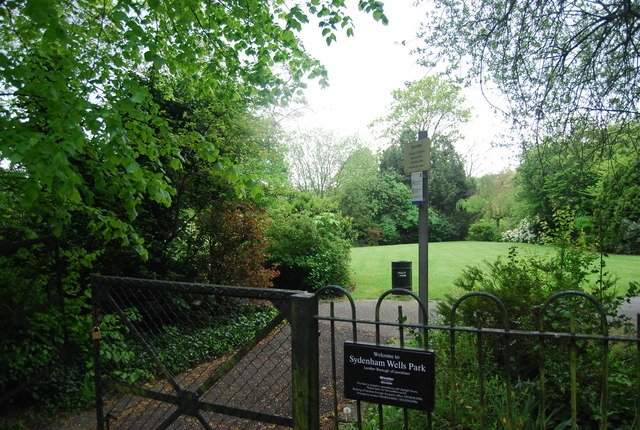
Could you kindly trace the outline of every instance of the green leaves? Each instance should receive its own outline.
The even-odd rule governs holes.
[[[154,75],[157,80],[183,79],[194,93],[207,95],[224,107],[251,104],[255,107],[290,97],[304,86],[303,78],[325,80],[326,72],[305,51],[296,35],[314,14],[322,22],[320,31],[330,44],[341,30],[352,36],[353,29],[343,1],[311,0],[287,9],[282,1],[221,2],[137,0],[108,3],[86,0],[70,5],[44,0],[31,0],[13,5],[12,18],[0,20],[0,67],[6,92],[0,104],[0,152],[17,174],[0,176],[0,201],[12,202],[28,218],[62,231],[80,216],[101,237],[131,245],[137,237],[132,225],[146,200],[170,206],[175,190],[167,174],[184,168],[184,160],[178,156],[181,147],[196,152],[198,162],[210,163],[210,172],[232,188],[235,195],[258,197],[261,191],[254,176],[217,148],[215,133],[185,134],[179,119],[170,124],[156,102],[158,97],[141,84],[144,75]],[[366,11],[383,21],[382,3],[364,2]]]
[[[470,117],[470,110],[463,107],[464,99],[458,86],[437,76],[429,76],[418,81],[405,83],[405,88],[393,90],[393,100],[389,114],[374,121],[373,125],[381,125],[383,135],[399,140],[403,132],[410,131],[415,136],[421,131],[426,131],[429,137],[433,140],[443,137],[454,141],[459,137],[458,130],[459,124],[468,121]]]

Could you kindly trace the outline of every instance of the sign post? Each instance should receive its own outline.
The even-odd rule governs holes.
[[[405,174],[412,174],[412,203],[419,206],[419,232],[418,243],[419,249],[418,276],[419,296],[424,305],[428,307],[428,188],[428,173],[430,162],[430,140],[425,131],[418,132],[418,140],[407,144],[403,147],[404,165]],[[419,322],[426,325],[429,321],[424,319],[428,319],[428,315],[423,317],[423,313],[419,311]]]

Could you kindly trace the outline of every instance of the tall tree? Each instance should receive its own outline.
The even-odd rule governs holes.
[[[389,114],[376,120],[372,125],[382,127],[384,135],[388,137],[393,141],[399,141],[403,135],[417,136],[419,131],[426,131],[431,139],[444,137],[454,141],[458,138],[458,126],[462,123],[468,121],[470,117],[470,110],[463,107],[464,100],[459,87],[436,76],[429,76],[418,81],[407,82],[404,89],[397,89],[392,92],[393,101],[389,109]]]
[[[483,86],[487,83],[495,84],[508,96],[509,106],[505,111],[522,125],[547,134],[549,129],[564,131],[580,123],[601,121],[605,124],[635,120],[639,117],[640,76],[637,72],[640,64],[640,4],[636,1],[620,0],[598,1],[565,0],[535,1],[449,0],[445,1],[435,0],[438,13],[432,13],[423,28],[423,62],[430,64],[444,60],[453,65],[463,65],[470,78],[477,80]]]
[[[477,179],[477,193],[459,203],[464,208],[469,212],[478,214],[484,218],[492,220],[496,223],[496,228],[500,228],[500,223],[503,219],[510,218],[515,204],[515,189],[514,184],[515,172],[509,169],[497,174],[489,174]]]
[[[330,188],[335,186],[337,178],[344,165],[351,155],[360,145],[359,139],[355,136],[341,137],[332,131],[318,128],[294,132],[288,138],[288,147],[287,160],[289,164],[292,182],[298,188],[304,191],[311,191],[322,197]]]

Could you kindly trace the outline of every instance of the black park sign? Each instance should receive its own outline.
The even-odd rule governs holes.
[[[344,347],[344,376],[345,398],[427,411],[432,411],[434,407],[435,387],[435,362],[434,351],[418,349],[345,342]]]

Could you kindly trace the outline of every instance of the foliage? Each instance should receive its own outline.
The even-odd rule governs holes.
[[[548,259],[533,255],[521,258],[515,248],[511,249],[506,259],[499,258],[493,262],[487,262],[484,269],[477,266],[466,269],[456,282],[457,286],[468,292],[486,292],[498,297],[505,306],[506,315],[490,300],[481,297],[463,302],[457,310],[456,324],[469,326],[505,328],[512,330],[540,330],[567,331],[573,317],[582,333],[601,333],[600,318],[609,318],[609,327],[621,328],[621,321],[617,319],[618,306],[623,298],[618,296],[613,288],[616,283],[603,272],[594,287],[590,277],[602,269],[596,263],[596,256],[585,248],[584,242],[576,242],[574,232],[574,217],[570,211],[558,210],[555,214],[555,227],[545,227],[546,242],[555,244],[557,253]],[[562,381],[567,381],[567,369],[557,364],[563,362],[564,348],[550,349],[546,341],[543,345],[526,338],[514,338],[509,341],[511,355],[510,364],[516,378],[523,381],[534,381],[538,374],[538,364],[541,359],[547,370],[547,404],[566,404],[567,390]],[[599,385],[601,347],[592,343],[578,346],[581,352],[579,363],[583,372],[578,383],[579,387],[589,387],[596,392]],[[602,304],[606,314],[601,316],[590,302],[574,297],[557,300],[542,313],[542,305],[554,292],[569,291],[590,291]],[[581,389],[578,398],[580,419],[586,422],[597,417],[597,402]],[[487,339],[487,345],[494,353],[490,356],[498,363],[505,363],[500,352],[506,346],[493,339]],[[441,303],[438,308],[445,321],[450,322],[454,298],[449,297],[447,301]],[[556,424],[566,419],[568,411],[564,411],[554,418]],[[537,357],[544,346],[545,354],[541,357]],[[630,418],[625,415],[621,422]],[[617,370],[620,363],[614,362]],[[624,378],[632,377],[627,373]],[[621,411],[627,406],[621,406]]]
[[[265,326],[277,313],[276,308],[253,305],[236,306],[232,310],[214,315],[209,315],[204,320],[207,324],[188,325],[183,321],[163,325],[160,330],[144,332],[143,336],[160,361],[175,375],[189,368],[231,352],[240,346],[258,330]],[[141,381],[151,381],[155,379],[158,370],[154,362],[137,342],[131,340],[128,329],[116,315],[110,314],[104,316],[103,325],[104,340],[101,344],[103,364],[113,377],[131,384]],[[132,321],[140,321],[141,317],[136,308],[127,308],[126,315]]]
[[[600,184],[597,206],[594,216],[602,228],[602,238],[604,249],[627,254],[640,254],[640,157],[621,156],[614,160],[613,167],[605,174]]]
[[[143,252],[141,240],[130,224],[143,199],[169,205],[175,190],[163,172],[180,169],[182,154],[161,111],[135,72],[150,67],[161,71],[198,77],[201,88],[216,88],[207,94],[213,99],[233,101],[231,95],[240,91],[245,97],[257,97],[261,91],[277,91],[283,80],[262,64],[280,56],[282,61],[298,58],[301,62],[291,61],[293,74],[302,74],[305,67],[315,67],[297,45],[297,40],[273,22],[268,8],[255,8],[253,17],[264,21],[264,26],[246,25],[244,8],[236,6],[236,14],[227,13],[224,5],[211,6],[201,12],[208,15],[207,28],[202,28],[196,2],[167,6],[156,4],[144,11],[141,3],[117,3],[107,8],[85,2],[74,8],[50,2],[30,2],[25,5],[6,3],[3,8],[3,87],[8,89],[3,100],[2,155],[11,164],[3,182],[17,188],[21,210],[42,218],[58,235],[73,216],[86,216],[91,229],[111,239],[138,246],[138,251]],[[255,46],[255,55],[240,56],[237,47],[222,44],[213,53],[193,48],[210,45],[204,42],[218,30],[230,40],[243,41],[249,51]],[[221,160],[221,173],[230,180],[234,177],[212,140],[201,140],[196,147],[200,156],[211,161]],[[169,22],[173,20],[183,20],[178,38]],[[257,49],[260,41],[279,40],[269,49]],[[202,67],[202,73],[192,73],[206,61],[213,67]],[[198,136],[183,136],[178,141],[191,141]]]
[[[384,128],[383,134],[394,141],[398,141],[404,133],[409,132],[416,137],[419,131],[425,131],[432,140],[444,138],[455,141],[458,136],[458,125],[469,120],[471,111],[462,107],[464,100],[459,87],[436,76],[427,76],[421,80],[405,83],[405,89],[397,89],[392,92],[393,99],[389,114],[376,120],[372,125],[378,125]]]
[[[449,140],[434,140],[432,144],[431,157],[431,167],[428,174],[429,186],[429,197],[430,207],[444,218],[446,223],[451,225],[453,230],[451,236],[447,237],[440,240],[462,240],[466,235],[468,227],[474,217],[457,204],[460,200],[468,198],[475,190],[474,183],[466,176],[462,159]]]
[[[373,180],[368,181],[371,189],[376,183],[377,189],[392,188],[410,196],[410,179],[405,175],[403,165],[402,146],[415,140],[419,132],[426,132],[431,142],[428,185],[430,213],[435,217],[429,221],[431,230],[430,239],[436,241],[463,239],[472,219],[465,209],[457,207],[458,200],[471,196],[474,184],[466,176],[462,159],[452,144],[458,138],[457,125],[469,119],[470,111],[461,107],[464,101],[457,86],[436,76],[429,76],[419,81],[406,83],[406,88],[392,91],[393,101],[389,114],[376,120],[372,125],[382,127],[384,135],[390,138],[392,144],[380,155],[380,172],[386,182],[379,185]],[[399,243],[416,240],[417,226],[416,210],[400,203],[399,207],[408,215],[401,215],[412,223],[399,224],[402,217],[387,213],[394,210],[393,206],[387,206],[385,201],[377,202],[375,192],[364,192],[363,195],[372,195],[373,201],[365,204],[369,210],[359,210],[369,220],[362,221],[360,240],[364,243]],[[342,200],[349,204],[346,193]],[[356,211],[345,210],[352,216]],[[391,194],[385,193],[383,199]]]
[[[416,242],[417,238],[418,214],[417,207],[411,205],[410,179],[403,172],[402,147],[395,143],[383,151],[380,160],[380,171],[377,176],[360,177],[338,190],[339,206],[344,214],[354,218],[354,228],[359,232],[358,243],[372,245]],[[460,240],[465,236],[471,217],[467,211],[457,205],[458,201],[469,196],[474,190],[473,182],[466,178],[461,158],[449,140],[434,140],[431,149],[431,167],[428,175],[429,201],[429,219],[430,241]],[[403,138],[410,139],[408,134]]]
[[[290,169],[292,184],[302,191],[311,191],[321,196],[336,185],[336,178],[349,158],[351,154],[359,148],[360,143],[355,135],[345,138],[337,136],[334,132],[320,129],[313,129],[294,133],[288,139],[287,159]]]
[[[481,220],[474,223],[469,227],[469,231],[467,237],[468,240],[483,241],[500,241],[500,235],[495,225],[492,221],[485,220]]]
[[[453,241],[459,238],[457,226],[453,224],[450,218],[441,214],[438,210],[429,207],[428,212],[429,242]]]
[[[359,176],[350,181],[343,184],[337,191],[338,206],[342,213],[353,220],[353,227],[357,234],[358,243],[370,245],[415,242],[417,238],[418,211],[416,207],[411,204],[411,191],[401,178],[390,172],[380,172],[370,176]]]
[[[202,235],[205,218],[219,214],[236,233],[248,234],[241,223],[222,210],[226,202],[246,198],[257,200],[262,193],[256,177],[260,173],[264,184],[282,179],[282,158],[269,127],[254,114],[268,103],[284,103],[311,79],[325,80],[326,71],[305,52],[297,34],[315,16],[327,43],[332,43],[340,32],[353,35],[353,25],[343,2],[308,1],[292,7],[280,1],[204,2],[197,0],[96,2],[92,0],[69,2],[34,0],[23,2],[0,1],[0,206],[0,250],[17,241],[56,235],[62,263],[61,287],[66,316],[49,308],[27,320],[14,332],[22,336],[3,343],[3,347],[35,360],[34,365],[56,362],[48,342],[60,345],[60,324],[66,324],[64,332],[71,374],[84,373],[89,354],[86,338],[89,326],[88,277],[94,273],[192,280],[204,274],[198,261],[186,252]],[[2,284],[12,283],[5,291],[16,298],[28,297],[31,282],[42,290],[20,303],[16,311],[53,298],[45,287],[56,280],[54,276],[42,280],[24,270],[13,283],[21,259],[38,265],[36,252],[28,250],[1,263]],[[387,21],[379,1],[359,0],[358,6],[383,24]],[[254,266],[243,268],[252,273],[233,277],[264,286],[271,275]],[[35,366],[8,370],[11,378],[35,375]],[[245,213],[243,220],[257,228],[263,218],[253,209]],[[241,246],[233,258],[255,258],[255,265],[264,258]],[[2,312],[2,326],[11,324],[12,312]],[[49,390],[41,387],[27,396],[50,395]],[[208,230],[210,238],[233,241]],[[13,362],[26,364],[23,358],[7,355]],[[53,372],[58,379],[66,370]]]
[[[636,118],[638,114],[637,97],[639,89],[639,77],[635,72],[640,56],[639,48],[633,41],[638,39],[638,5],[622,1],[602,2],[564,1],[559,0],[540,2],[495,2],[487,0],[454,0],[436,2],[437,13],[430,14],[429,20],[423,27],[423,62],[433,65],[444,61],[455,67],[463,63],[467,68],[462,72],[484,85],[491,81],[508,96],[509,106],[504,110],[523,125],[536,121],[528,132],[545,131],[544,126],[557,129],[583,121],[590,122],[600,119],[604,123]]]
[[[59,252],[57,238],[51,236],[32,240],[5,242],[0,253],[0,306],[2,333],[0,345],[0,356],[2,360],[0,367],[0,391],[2,395],[2,408],[17,410],[37,402],[44,406],[49,407],[55,404],[67,407],[78,407],[78,395],[91,395],[80,386],[68,381],[67,374],[79,375],[82,381],[85,365],[84,361],[90,345],[86,341],[91,325],[88,303],[89,295],[82,290],[77,277],[66,273],[65,269],[77,274],[92,257],[80,252]],[[24,390],[32,383],[31,390]]]
[[[278,288],[298,289],[313,291],[327,285],[351,286],[351,275],[349,267],[350,255],[349,227],[348,221],[330,212],[314,213],[305,209],[291,213],[291,206],[286,205],[271,212],[273,222],[268,233],[272,243],[268,249],[269,264],[274,266],[281,274],[273,281]]]
[[[553,210],[560,207],[572,207],[581,233],[585,234],[604,251],[633,253],[638,241],[627,235],[627,226],[632,227],[640,218],[637,206],[639,185],[637,139],[637,127],[623,131],[616,127],[611,127],[605,132],[597,134],[591,130],[576,132],[568,139],[546,139],[535,148],[525,153],[516,178],[519,185],[518,194],[526,204],[529,216],[538,216],[547,223],[553,223]],[[601,141],[607,141],[607,151],[602,151]]]
[[[571,207],[575,212],[577,216],[588,216],[593,213],[594,207],[593,190],[599,179],[599,162],[597,154],[599,150],[593,136],[576,133],[572,137],[565,139],[554,139],[550,137],[542,140],[536,147],[523,153],[522,163],[517,170],[517,181],[519,185],[518,195],[525,201],[529,208],[528,214],[538,216],[544,220],[552,220],[554,209],[558,207]]]
[[[269,226],[266,214],[255,209],[254,205],[238,202],[229,202],[216,209],[212,208],[201,216],[197,222],[200,236],[195,243],[201,245],[200,251],[194,247],[189,251],[196,255],[195,259],[202,259],[201,266],[204,271],[200,274],[206,282],[223,285],[232,285],[256,287],[272,287],[272,280],[277,274],[276,270],[264,268],[268,256],[266,251],[270,243],[265,236]]]
[[[476,185],[477,193],[466,199],[459,201],[458,205],[473,214],[476,214],[485,219],[492,220],[497,230],[503,220],[509,221],[514,211],[515,201],[515,188],[513,183],[515,175],[514,171],[508,169],[498,174],[490,174],[476,179]]]
[[[502,233],[501,240],[505,242],[527,243],[536,244],[542,243],[542,239],[540,237],[540,220],[536,218],[531,219],[525,216],[521,221],[518,227],[511,230],[508,230]]]
[[[334,178],[337,191],[339,195],[340,190],[352,182],[357,182],[367,177],[374,177],[378,172],[379,161],[377,156],[369,148],[360,146],[349,154],[347,158]]]

